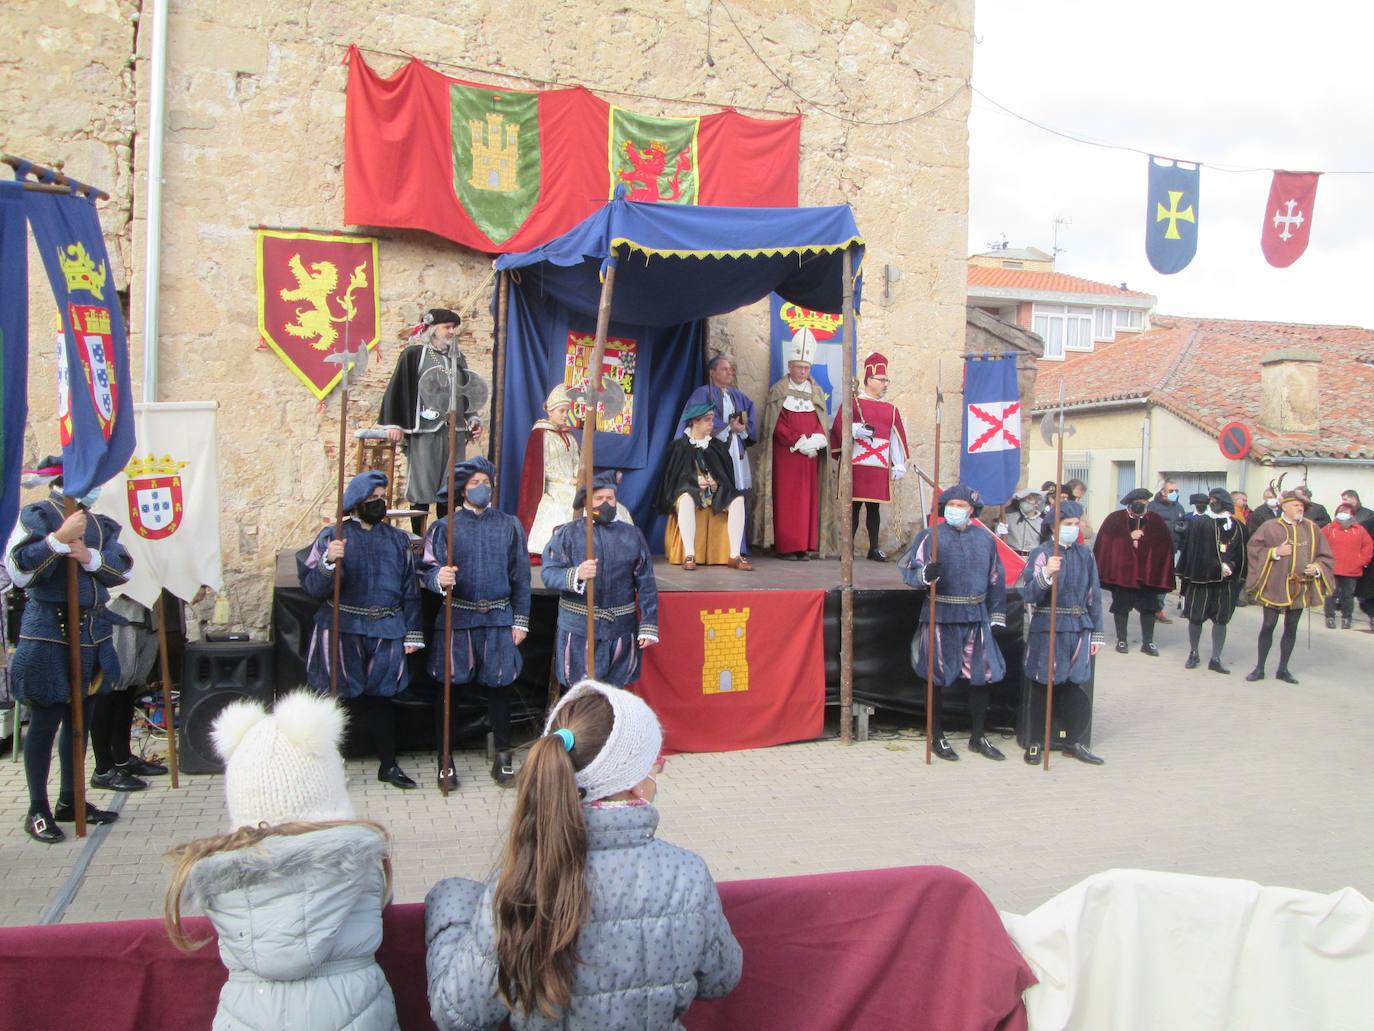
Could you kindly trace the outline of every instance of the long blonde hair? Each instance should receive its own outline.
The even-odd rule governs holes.
[[[614,717],[610,702],[602,695],[589,693],[571,700],[557,712],[547,735],[536,742],[519,774],[514,812],[493,900],[499,992],[509,1007],[529,1015],[535,1008],[551,1019],[570,1004],[578,938],[592,910],[586,882],[587,834],[575,775],[599,754],[612,730]],[[573,732],[574,746],[570,751],[553,731],[564,727]]]
[[[294,821],[273,825],[244,826],[228,833],[194,840],[173,847],[164,855],[176,862],[164,903],[164,924],[169,940],[179,949],[188,953],[207,945],[211,938],[196,940],[187,935],[182,923],[181,902],[187,880],[195,863],[214,854],[254,847],[268,837],[300,835],[342,826],[361,826],[375,831],[388,844],[382,862],[385,887],[383,906],[390,902],[392,891],[392,869],[390,857],[390,835],[382,824],[368,820],[337,820],[333,821]]]

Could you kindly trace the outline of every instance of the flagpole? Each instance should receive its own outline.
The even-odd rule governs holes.
[[[165,623],[166,617],[165,592],[160,590],[156,611],[159,658],[164,710],[164,722],[167,735],[167,754],[171,785],[174,790],[179,788],[177,751],[172,698],[170,666],[168,655],[168,643]]]
[[[336,485],[336,509],[334,527],[334,540],[342,541],[343,503],[347,441],[347,414],[348,410],[350,371],[348,359],[349,349],[349,330],[351,323],[351,318],[344,325],[343,361],[341,365],[341,404]],[[342,651],[339,636],[341,589],[343,574],[342,564],[344,560],[342,556],[334,564],[329,665],[330,669],[330,698],[337,698],[339,667]]]
[[[850,744],[852,740],[853,708],[853,541],[852,418],[842,419],[841,484],[840,500],[843,543],[841,547],[840,700],[840,734],[842,743]],[[853,253],[850,247],[842,253],[842,277],[843,359],[846,369],[854,369],[853,288]],[[847,374],[842,379],[846,393],[841,410],[848,411],[852,406],[853,377]]]
[[[451,790],[448,772],[452,765],[452,739],[451,726],[453,666],[452,657],[453,623],[452,597],[456,582],[444,590],[444,650],[440,776],[439,783],[442,795],[446,798]],[[453,567],[454,527],[454,516],[456,508],[456,474],[455,463],[458,433],[457,424],[458,368],[455,354],[458,345],[456,337],[450,340],[448,358],[450,393],[447,433],[448,437],[446,482],[447,486],[446,545],[444,564]]]
[[[598,413],[598,399],[603,387],[602,367],[610,320],[616,267],[616,258],[613,250],[604,271],[599,302],[593,352],[590,360],[588,388],[584,394],[586,405],[583,428],[581,480],[585,490],[584,499],[585,554],[587,560],[594,559],[593,519],[592,504],[594,465],[594,446]],[[593,679],[596,675],[595,579],[585,581],[585,597],[587,609],[586,628],[585,676]]]
[[[69,700],[71,711],[73,782],[73,804],[77,837],[85,837],[87,832],[85,802],[85,741],[83,667],[80,636],[81,618],[77,559],[69,555],[67,561],[67,633],[69,653]],[[77,504],[64,488],[64,517],[69,518],[77,512]]]
[[[938,562],[938,505],[940,474],[943,398],[941,382],[942,366],[937,359],[937,372],[934,443],[932,504],[929,513],[929,528],[931,544],[931,562]],[[937,640],[936,627],[936,602],[937,586],[932,582],[928,588],[928,624],[926,698],[926,764],[931,765],[934,699],[934,665]]]
[[[1047,656],[1047,678],[1044,717],[1043,770],[1049,771],[1056,643],[1056,626],[1058,590],[1063,568],[1054,575],[1051,585],[1049,623],[1048,629],[1049,645]],[[1057,559],[1059,555],[1059,532],[1061,517],[1061,497],[1063,470],[1064,384],[1061,378],[1056,439],[1057,448],[1056,461],[1055,492],[1056,499],[1052,539],[1052,556]]]

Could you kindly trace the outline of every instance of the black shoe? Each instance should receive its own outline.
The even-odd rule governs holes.
[[[139,757],[131,757],[126,763],[120,764],[121,768],[133,775],[139,777],[159,776],[168,774],[169,770],[167,766],[161,763],[149,762]]]
[[[1276,678],[1284,682],[1294,685],[1298,685],[1299,681],[1286,669],[1281,668],[1276,671]]]
[[[53,844],[64,840],[66,835],[55,823],[52,817],[43,813],[29,813],[26,817],[23,824],[25,832],[36,841],[46,844]]]
[[[1163,609],[1155,615],[1156,622],[1163,624],[1171,624],[1175,622],[1164,614]]]
[[[142,791],[147,788],[147,783],[120,766],[114,766],[104,773],[93,773],[89,784],[93,788],[111,790],[119,792],[133,792]]]
[[[1005,755],[994,745],[986,735],[969,739],[969,750],[975,752],[995,761],[1001,761],[1005,759]]]
[[[780,557],[789,561],[801,561],[805,560],[805,552],[790,552],[788,553],[784,553],[778,557]]]
[[[1140,651],[1145,654],[1155,657],[1159,657],[1159,652],[1157,646],[1152,642],[1146,642],[1141,645]]]
[[[888,558],[885,552],[877,548],[870,548],[867,554],[867,558],[872,561],[881,562],[887,562]]]
[[[495,783],[502,787],[509,787],[515,779],[515,770],[512,752],[508,751],[498,751],[491,770],[491,776]]]
[[[1253,682],[1260,681],[1265,679],[1265,673],[1262,667],[1256,667],[1245,678],[1247,682]]]
[[[1352,617],[1343,617],[1341,621],[1341,629],[1348,630],[1352,628]]]
[[[1115,650],[1119,653],[1123,654],[1127,653],[1129,649],[1128,644],[1125,640],[1118,640],[1115,646]]]
[[[947,761],[959,761],[958,753],[952,747],[944,736],[941,735],[936,737],[932,743],[932,750],[937,757]]]
[[[1231,670],[1223,665],[1219,659],[1214,658],[1209,660],[1208,665],[1209,670],[1217,673],[1230,675]]]
[[[1064,748],[1063,752],[1066,756],[1070,756],[1090,765],[1102,765],[1105,761],[1079,742]]]
[[[113,824],[118,818],[118,813],[111,811],[102,810],[87,802],[85,807],[86,813],[86,820],[88,824],[100,825]],[[59,801],[53,811],[54,821],[68,823],[75,821],[75,812],[73,804]]]
[[[389,767],[385,768],[380,767],[377,776],[378,781],[389,784],[401,789],[414,789],[419,785],[411,778],[397,764],[393,764]]]
[[[1037,743],[1033,743],[1026,748],[1023,758],[1026,764],[1033,766],[1041,765],[1042,759],[1041,744]]]
[[[1185,663],[1184,669],[1192,669],[1197,668],[1200,664],[1200,658],[1197,652],[1190,652]]]
[[[1325,618],[1325,625],[1327,629],[1336,629],[1336,620],[1334,615],[1327,615]]]
[[[450,791],[456,790],[459,786],[459,780],[456,773],[456,769],[452,766],[445,768],[441,766],[438,771],[437,782],[441,790],[446,789]]]

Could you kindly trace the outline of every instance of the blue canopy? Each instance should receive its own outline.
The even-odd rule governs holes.
[[[857,276],[863,253],[862,241],[849,205],[808,208],[730,208],[627,201],[617,198],[562,236],[534,250],[499,256],[497,270],[520,270],[525,283],[533,276],[542,292],[566,309],[595,318],[602,270],[614,250],[618,261],[613,298],[613,319],[618,322],[657,327],[674,326],[717,315],[760,301],[774,291],[789,301],[817,311],[842,312],[842,252],[852,245],[856,250],[853,269]]]
[[[495,268],[512,271],[505,361],[501,477],[501,507],[514,513],[530,426],[543,415],[542,401],[549,389],[585,358],[594,331],[603,271],[612,260],[616,265],[609,336],[618,342],[612,372],[631,398],[629,420],[618,432],[597,432],[596,466],[622,470],[620,501],[630,509],[655,550],[662,550],[662,521],[653,508],[660,467],[687,396],[703,381],[704,319],[754,303],[775,292],[787,300],[813,310],[840,314],[843,304],[843,251],[854,248],[853,275],[857,278],[864,247],[848,205],[813,208],[731,208],[630,202],[618,197],[564,235],[532,251],[499,256]]]

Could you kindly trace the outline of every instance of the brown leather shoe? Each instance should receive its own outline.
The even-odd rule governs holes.
[[[691,555],[687,555],[683,560],[681,568],[687,571],[696,570],[696,564],[695,557]]]
[[[747,557],[740,556],[729,559],[729,567],[743,571],[752,571],[754,568]]]

